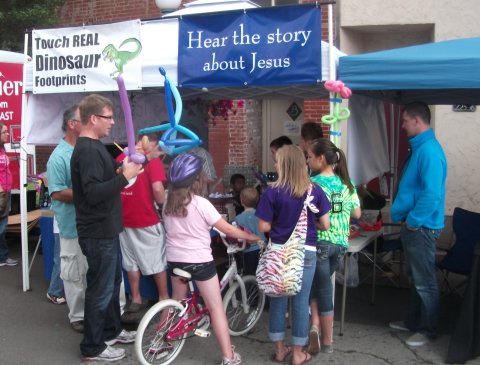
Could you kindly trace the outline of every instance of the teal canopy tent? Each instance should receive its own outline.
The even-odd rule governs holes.
[[[342,81],[356,93],[367,95],[399,104],[404,104],[412,101],[421,100],[429,104],[480,104],[480,37],[438,42],[383,51],[341,57],[339,61],[338,79]]]

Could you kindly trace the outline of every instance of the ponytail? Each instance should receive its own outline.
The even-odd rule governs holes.
[[[328,165],[333,166],[333,170],[335,174],[339,177],[343,184],[347,186],[350,192],[353,193],[355,189],[350,179],[347,166],[347,161],[344,152],[329,140],[324,138],[320,138],[312,141],[309,147],[312,153],[317,157],[323,155]]]
[[[336,175],[340,177],[341,181],[347,186],[351,194],[352,193],[354,192],[354,187],[350,179],[347,166],[347,162],[346,157],[344,153],[341,149],[337,148],[335,149],[337,149],[336,153],[338,154],[338,160],[335,166],[334,167],[334,171]]]

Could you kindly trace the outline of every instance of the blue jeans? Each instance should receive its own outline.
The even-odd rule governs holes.
[[[47,292],[52,295],[59,297],[64,297],[64,291],[63,282],[60,276],[60,238],[58,233],[54,233],[54,238],[53,264],[50,282]]]
[[[316,252],[312,251],[305,251],[304,267],[301,291],[296,295],[291,297],[292,313],[292,344],[298,346],[302,346],[307,345],[309,328],[309,296],[315,270],[316,260]],[[283,341],[285,337],[285,314],[287,313],[288,297],[282,297],[274,298],[270,298],[269,321],[269,339],[274,342]]]
[[[84,323],[84,337],[80,345],[82,355],[86,357],[91,357],[99,355],[106,347],[105,341],[115,338],[121,331],[119,297],[121,278],[121,266],[119,240],[118,236],[113,238],[106,238],[100,239],[79,237],[79,243],[83,253],[87,257],[88,269],[86,277],[87,281],[87,286],[85,296]]]
[[[8,223],[8,216],[0,219],[0,261],[5,261],[8,257],[8,249],[5,238],[7,225]]]
[[[442,230],[432,230],[424,228],[414,231],[409,230],[403,225],[400,234],[404,253],[406,261],[406,270],[411,283],[411,293],[407,317],[405,321],[406,327],[412,331],[421,333],[430,338],[435,337],[438,318],[439,305],[440,297],[436,274],[435,264],[436,240],[439,236]]]
[[[317,245],[317,260],[314,278],[312,288],[311,298],[316,300],[319,313],[322,316],[327,316],[332,315],[334,310],[333,301],[333,287],[331,277],[338,267],[341,259],[346,254],[346,248],[324,241],[320,241]]]

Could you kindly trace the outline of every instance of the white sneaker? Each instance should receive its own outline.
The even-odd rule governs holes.
[[[232,348],[233,354],[234,355],[233,359],[229,359],[225,357],[224,356],[223,360],[220,365],[239,365],[243,362],[241,362],[241,357],[238,353],[233,351],[235,349],[233,345]]]
[[[406,343],[408,346],[415,347],[423,346],[424,345],[430,341],[429,338],[424,335],[420,333],[415,333],[406,340]]]
[[[390,322],[389,325],[390,328],[395,330],[400,331],[409,332],[410,330],[405,326],[403,321],[400,321],[396,322]]]
[[[125,344],[132,343],[135,341],[136,331],[130,331],[122,330],[118,336],[110,340],[104,342],[108,346],[112,346],[117,343],[121,343]]]
[[[84,357],[83,356],[82,361],[109,361],[107,362],[115,361],[119,360],[125,357],[125,350],[121,348],[114,348],[110,346],[107,346],[103,352],[96,356],[92,357]]]
[[[16,266],[18,263],[18,261],[14,259],[8,258],[0,262],[0,266]]]

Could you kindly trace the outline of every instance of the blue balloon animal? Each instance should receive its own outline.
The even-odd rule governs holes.
[[[158,143],[161,149],[170,155],[177,154],[187,151],[203,143],[195,133],[189,129],[179,124],[182,112],[182,100],[177,88],[167,75],[164,68],[160,66],[159,70],[165,79],[164,85],[166,102],[169,120],[170,124],[164,124],[157,126],[144,128],[139,131],[140,135],[156,132],[164,132],[161,137]],[[187,138],[183,139],[176,139],[177,132],[181,133]],[[173,107],[172,94],[175,100],[175,113]]]

